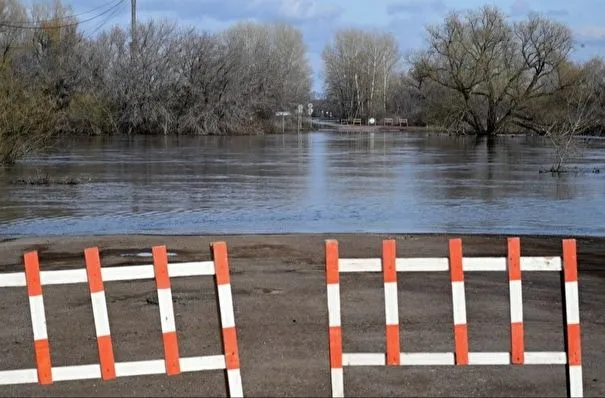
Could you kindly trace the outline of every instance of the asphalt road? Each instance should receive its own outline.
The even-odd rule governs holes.
[[[83,267],[82,249],[91,246],[101,247],[103,266],[151,263],[149,258],[122,255],[148,251],[152,245],[166,244],[169,251],[177,254],[174,261],[210,260],[209,241],[224,240],[229,244],[235,310],[244,388],[246,396],[330,396],[327,311],[323,256],[323,239],[336,238],[340,243],[341,257],[380,257],[380,235],[289,235],[283,236],[169,237],[151,236],[26,239],[0,242],[0,272],[23,270],[21,256],[26,250],[39,249],[42,270]],[[354,396],[565,396],[565,366],[535,366],[411,367],[371,367],[345,368],[345,394]],[[452,312],[449,273],[399,274],[399,304],[402,352],[453,351]],[[131,361],[163,358],[159,311],[154,299],[154,282],[111,282],[105,285],[116,361]],[[25,385],[0,387],[1,396],[226,396],[223,371],[208,371],[169,377],[162,375],[123,378],[108,382],[98,380],[55,383],[51,386]],[[582,325],[585,396],[605,396],[605,318],[604,239],[588,238],[578,240],[580,271],[580,313]],[[87,285],[45,286],[44,295],[53,366],[98,363],[95,332]],[[385,350],[382,274],[348,274],[341,277],[344,352],[380,352]],[[221,354],[221,349],[213,282],[210,277],[174,278],[172,284],[181,356]],[[508,279],[506,273],[475,273],[466,275],[467,311],[471,351],[508,351],[509,345]],[[559,276],[551,273],[524,273],[524,310],[527,351],[563,351],[563,331]],[[2,288],[0,304],[0,370],[34,368],[34,355],[26,289]],[[447,237],[442,235],[397,235],[399,257],[447,257]],[[505,256],[507,239],[501,236],[462,236],[465,256]],[[561,255],[561,238],[523,237],[522,255]]]

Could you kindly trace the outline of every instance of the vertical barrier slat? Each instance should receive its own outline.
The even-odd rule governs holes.
[[[396,259],[396,244],[395,240],[384,240],[382,250],[382,263],[384,283],[385,306],[386,328],[386,364],[395,366],[400,364],[400,333],[399,326],[398,303],[397,282]]]
[[[102,277],[99,250],[96,248],[89,248],[85,250],[85,260],[87,271],[87,275],[93,312],[101,370],[103,380],[110,380],[116,378],[115,361],[112,344],[106,299]]]
[[[168,273],[168,260],[166,246],[155,246],[152,250],[154,265],[154,270],[157,289],[164,349],[166,371],[167,375],[176,375],[180,373],[180,360],[173,305],[169,274]]]
[[[215,276],[220,315],[219,317],[222,330],[222,340],[226,365],[227,381],[230,397],[243,397],[243,389],[241,377],[237,338],[233,305],[227,247],[226,242],[215,242],[211,246],[215,268]]]
[[[563,240],[563,259],[564,265],[563,270],[564,290],[563,294],[564,308],[564,316],[566,323],[566,333],[565,333],[567,357],[567,375],[568,393],[570,397],[583,397],[583,392],[581,350],[581,336],[579,312],[579,298],[576,241],[572,239]]]
[[[327,240],[325,244],[326,277],[327,287],[327,299],[329,322],[329,342],[331,373],[332,397],[344,397],[343,353],[342,348],[341,317],[339,275],[339,261],[338,242],[334,240]]]
[[[24,255],[25,268],[27,288],[29,300],[34,342],[38,380],[40,384],[52,384],[52,369],[44,305],[42,288],[40,276],[39,261],[37,251],[29,252]]]
[[[462,262],[463,260],[462,243],[461,239],[451,239],[449,242],[449,260],[452,289],[453,312],[454,328],[455,352],[456,365],[468,365],[468,335],[466,313],[466,305],[465,294],[464,275]]]
[[[522,288],[522,275],[520,263],[520,238],[508,238],[508,256],[507,260],[509,279],[510,301],[511,331],[511,360],[512,364],[524,364],[524,336],[523,313]]]

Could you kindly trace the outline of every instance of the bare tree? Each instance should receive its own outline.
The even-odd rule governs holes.
[[[400,58],[399,50],[394,37],[390,34],[382,34],[366,32],[354,28],[337,32],[332,43],[327,44],[322,54],[325,71],[325,85],[328,98],[339,105],[341,115],[345,117],[356,117],[383,116],[387,110],[389,85],[398,69],[397,65]]]
[[[56,113],[55,104],[47,93],[29,79],[20,74],[24,59],[33,49],[29,42],[28,32],[22,28],[29,23],[28,17],[24,7],[19,2],[12,0],[0,0],[0,145],[0,165],[11,165],[22,156],[47,144],[53,135],[56,122]]]
[[[247,84],[253,89],[248,94],[248,98],[258,115],[265,118],[272,114],[278,109],[293,109],[297,104],[310,100],[311,80],[311,70],[306,55],[306,49],[301,32],[285,24],[260,24],[248,22],[244,22],[235,25],[224,33],[223,38],[231,47],[239,48],[245,65],[241,71],[246,77]]]
[[[198,33],[192,28],[177,28],[173,23],[149,21],[139,27],[139,45],[134,58],[130,58],[128,48],[128,31],[117,27],[88,42],[83,50],[87,55],[82,64],[86,72],[87,100],[105,99],[97,108],[95,115],[109,113],[110,124],[97,127],[99,131],[124,131],[130,133],[233,134],[262,132],[267,126],[265,122],[279,109],[291,107],[309,97],[311,81],[310,69],[305,56],[306,51],[300,31],[286,25],[272,24],[242,23],[218,34]]]
[[[27,15],[24,7],[16,0],[0,0],[0,65],[5,68],[15,54],[15,51],[23,50],[25,45],[25,33],[23,29],[19,29],[18,20],[22,23],[27,20]]]
[[[57,0],[51,4],[43,3],[34,4],[30,23],[39,28],[31,30],[32,52],[24,58],[21,66],[24,77],[41,85],[54,96],[58,109],[64,109],[68,107],[73,91],[79,84],[80,73],[78,48],[83,37],[77,32],[77,20],[69,7],[63,6],[61,2]]]
[[[554,172],[561,172],[565,170],[566,163],[571,159],[581,154],[582,147],[578,135],[593,133],[603,127],[605,120],[605,114],[603,108],[605,104],[605,62],[601,59],[594,59],[581,66],[573,68],[570,72],[575,83],[562,91],[550,105],[555,111],[544,126],[545,134],[553,148],[553,163],[549,171]]]
[[[180,84],[175,92],[173,108],[178,118],[177,130],[179,133],[214,134],[226,134],[233,133],[245,127],[251,128],[250,123],[253,113],[247,100],[252,97],[254,89],[246,83],[246,64],[242,48],[213,35],[199,36],[192,34],[182,38],[183,42],[180,57],[183,67]]]
[[[386,114],[401,115],[409,119],[410,123],[418,125],[425,124],[425,120],[432,118],[434,121],[434,117],[428,117],[424,112],[423,103],[424,99],[420,90],[415,85],[414,80],[410,78],[409,74],[405,72],[400,72],[392,75],[389,80],[386,92]],[[426,109],[434,109],[432,106]],[[434,98],[439,97],[435,94]]]
[[[572,42],[571,32],[565,25],[534,15],[519,23],[509,23],[502,12],[494,7],[486,6],[477,11],[469,12],[463,15],[451,13],[442,24],[427,28],[429,48],[413,57],[413,75],[421,85],[427,80],[445,88],[456,100],[452,102],[449,111],[456,119],[466,123],[477,135],[494,135],[512,124],[527,126],[526,121],[531,119],[526,110],[533,100],[545,96],[549,96],[561,88],[557,78],[560,66],[566,63]]]
[[[307,58],[307,49],[301,31],[285,24],[272,25],[271,33],[273,44],[273,49],[271,59],[273,66],[271,77],[276,84],[274,96],[274,107],[284,109],[294,109],[298,103],[303,103],[310,100],[312,83],[311,79],[312,71]]]
[[[0,96],[0,164],[6,166],[13,165],[19,158],[51,143],[54,136],[54,127],[57,117],[57,113],[51,97],[38,90],[27,90],[16,81],[3,74],[1,80],[3,92]]]

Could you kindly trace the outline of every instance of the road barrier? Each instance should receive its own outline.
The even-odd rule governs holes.
[[[572,397],[583,396],[577,267],[576,240],[563,240],[563,261],[558,257],[521,257],[520,238],[508,238],[508,258],[495,258],[463,257],[461,239],[449,240],[449,258],[397,258],[395,240],[383,240],[382,259],[339,259],[338,241],[326,240],[325,250],[328,313],[329,319],[329,340],[332,392],[332,397],[344,397],[344,366],[488,365],[567,365],[567,394]],[[397,277],[397,272],[438,272],[449,271],[451,278],[453,309],[454,353],[400,353]],[[354,273],[359,272],[383,272],[386,326],[386,353],[343,353],[342,344],[339,273]],[[473,271],[508,271],[510,292],[511,352],[469,352],[464,279],[464,273]],[[524,346],[523,310],[521,277],[523,271],[556,271],[562,274],[562,292],[565,324],[565,352],[526,352]]]
[[[85,249],[86,268],[71,270],[40,271],[39,260],[37,250],[24,254],[25,272],[0,274],[0,287],[27,287],[33,332],[36,369],[0,371],[0,385],[38,383],[46,385],[58,381],[94,379],[112,380],[119,377],[160,374],[175,375],[185,372],[225,369],[229,396],[235,397],[243,396],[228,260],[227,246],[223,241],[210,245],[214,261],[169,264],[165,245],[153,247],[153,265],[131,266],[101,268],[100,256],[98,248]],[[115,362],[110,331],[110,327],[103,282],[140,280],[155,279],[157,290],[165,359],[147,361],[125,362]],[[89,283],[100,364],[52,367],[42,289],[42,285],[60,285]],[[178,346],[170,278],[178,277],[214,275],[222,332],[223,355],[188,357],[180,357]]]

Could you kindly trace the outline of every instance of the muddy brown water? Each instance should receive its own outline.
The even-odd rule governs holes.
[[[10,171],[0,174],[0,235],[13,237],[30,236],[140,233],[145,234],[299,233],[350,232],[571,234],[605,236],[605,153],[605,140],[594,140],[586,149],[582,161],[571,165],[587,172],[558,176],[540,174],[539,170],[551,164],[551,154],[544,141],[535,137],[502,137],[492,146],[474,139],[435,135],[396,133],[343,133],[315,132],[302,135],[239,137],[139,137],[82,138],[71,140],[44,154],[26,159]],[[79,180],[81,184],[40,186],[13,184],[16,180],[33,175],[37,169],[47,172],[52,180],[67,177]],[[590,173],[596,167],[601,173]]]

